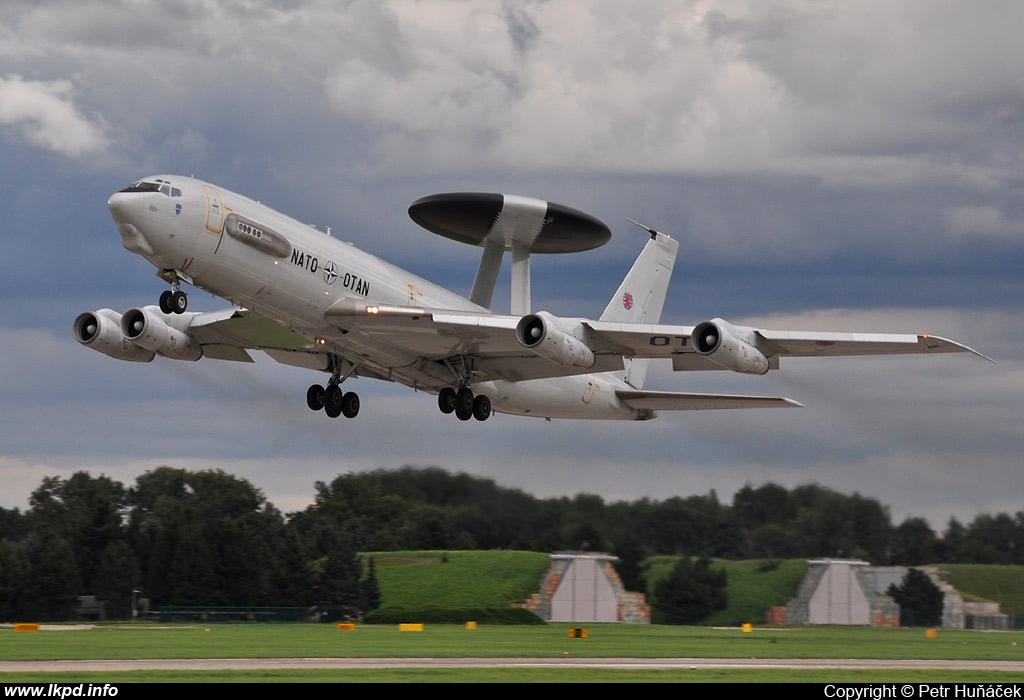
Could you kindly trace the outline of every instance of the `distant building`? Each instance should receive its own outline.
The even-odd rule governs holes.
[[[622,622],[640,624],[650,624],[650,607],[646,604],[644,594],[625,591],[613,564],[617,557],[602,553],[557,553],[551,555],[551,565],[541,579],[538,591],[523,605],[544,620],[554,622]]]
[[[807,572],[798,587],[796,596],[785,606],[781,621],[778,611],[772,616],[774,621],[780,621],[784,624],[825,624],[899,626],[899,607],[892,598],[876,591],[874,582],[869,573],[869,563],[857,560],[826,560],[809,560]]]
[[[809,561],[807,572],[799,584],[796,596],[785,605],[768,610],[766,616],[768,622],[780,624],[824,624],[900,626],[900,606],[885,593],[891,585],[900,585],[907,572],[907,567],[873,567],[866,561],[822,559]],[[927,574],[944,594],[942,628],[1004,629],[1008,628],[1008,616],[1000,613],[996,604],[965,603],[959,593],[950,584],[940,579],[938,570],[933,567],[915,567]]]

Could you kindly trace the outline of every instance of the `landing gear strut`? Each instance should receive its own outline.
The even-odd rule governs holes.
[[[468,387],[463,387],[457,391],[450,387],[445,387],[439,392],[438,399],[439,407],[442,413],[449,414],[454,412],[459,420],[467,421],[471,418],[481,421],[487,420],[492,413],[491,400],[485,395],[474,396],[472,390]]]

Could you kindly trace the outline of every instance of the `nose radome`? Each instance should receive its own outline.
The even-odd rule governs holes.
[[[110,196],[107,203],[109,211],[116,221],[121,221],[125,212],[126,196],[123,192],[117,192]]]

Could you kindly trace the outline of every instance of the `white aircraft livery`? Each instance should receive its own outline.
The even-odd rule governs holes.
[[[126,249],[147,259],[169,285],[155,305],[132,308],[120,314],[108,308],[79,314],[72,327],[79,343],[120,360],[149,362],[157,355],[176,360],[214,359],[252,363],[251,350],[260,350],[279,362],[327,373],[327,383],[309,386],[306,405],[331,417],[357,415],[359,395],[341,388],[350,378],[365,377],[397,382],[436,395],[440,410],[464,420],[485,420],[494,412],[540,417],[648,420],[659,411],[801,406],[788,398],[651,391],[643,387],[650,360],[670,360],[673,370],[724,370],[757,375],[779,368],[780,358],[978,352],[955,342],[930,335],[778,331],[735,325],[716,317],[693,326],[661,325],[660,319],[678,246],[672,237],[641,225],[651,236],[599,319],[566,318],[531,309],[530,262],[531,253],[569,253],[602,246],[612,234],[600,220],[563,205],[520,196],[482,193],[453,193],[425,197],[409,206],[412,219],[432,232],[484,248],[471,294],[467,299],[244,196],[187,176],[161,175],[143,178],[110,197],[108,205]],[[490,306],[504,252],[512,252],[511,314],[492,313]],[[182,281],[231,302],[235,307],[215,312],[189,312]]]

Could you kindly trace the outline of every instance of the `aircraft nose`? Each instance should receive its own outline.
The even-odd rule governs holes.
[[[126,212],[126,195],[122,192],[117,192],[110,196],[107,203],[109,211],[115,220],[119,222],[122,221]]]
[[[132,214],[138,211],[138,200],[129,193],[117,192],[108,198],[108,208],[117,226],[118,231],[122,238],[122,244],[127,250],[142,255],[149,256],[155,254],[153,249],[140,227],[139,217]]]

